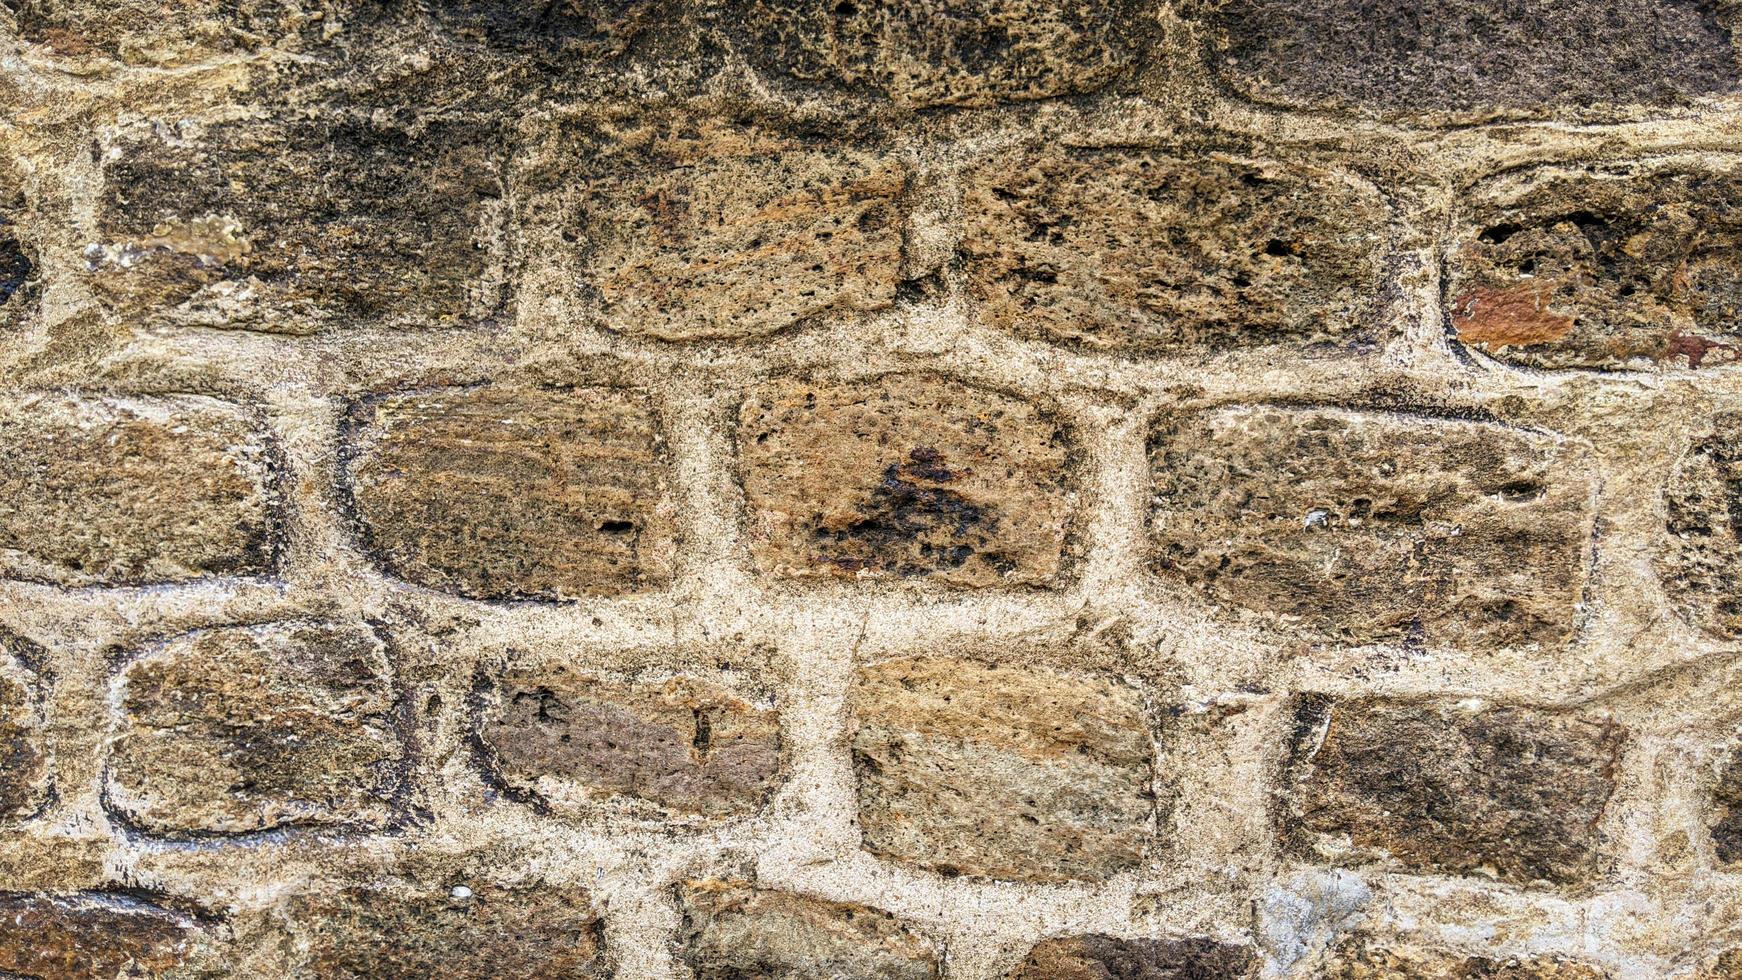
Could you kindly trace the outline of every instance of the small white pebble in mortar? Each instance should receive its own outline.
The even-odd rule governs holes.
[[[457,885],[451,891],[452,897],[459,900],[469,899],[473,895],[472,890],[463,885]]]

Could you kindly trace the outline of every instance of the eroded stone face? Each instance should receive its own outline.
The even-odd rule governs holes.
[[[434,19],[459,39],[480,40],[494,50],[517,53],[574,56],[596,59],[621,53],[640,33],[673,16],[672,5],[659,0],[544,0],[447,0],[428,9]]]
[[[126,399],[43,394],[0,399],[0,575],[66,585],[125,585],[179,582],[219,575],[258,575],[273,570],[277,531],[269,440],[261,424],[235,405],[197,397]]]
[[[0,631],[0,822],[28,818],[41,808],[48,796],[49,768],[47,754],[41,735],[39,680],[31,669],[12,656],[11,649],[19,643]]]
[[[361,627],[296,623],[218,628],[177,636],[128,665],[118,681],[119,714],[107,769],[106,794],[110,806],[130,824],[150,834],[237,833],[288,827],[332,825],[383,826],[392,818],[403,753],[384,643]]]
[[[753,391],[741,410],[739,443],[753,554],[761,569],[783,576],[920,579],[963,587],[1051,584],[1061,572],[1074,500],[1070,486],[1068,436],[1064,426],[1044,409],[1014,397],[931,376],[892,376],[861,383],[776,382]]]
[[[1520,645],[1558,646],[1571,635],[1585,578],[1591,488],[1586,449],[1547,435],[1498,425],[1387,413],[1257,406],[1224,408],[1193,416],[1163,418],[1152,435],[1154,568],[1167,580],[1191,585],[1229,609],[1254,610],[1295,634],[1325,643],[1405,642],[1477,652]]]
[[[1742,177],[1735,173],[1673,170],[1631,173],[1559,171],[1503,180],[1478,192],[1467,206],[1448,257],[1446,295],[1453,330],[1460,342],[1511,364],[1544,368],[1708,367],[1735,361],[1742,350],[1742,218],[1734,204],[1742,195]]]
[[[37,296],[33,286],[36,268],[35,249],[22,229],[18,227],[16,217],[23,207],[22,197],[10,193],[0,184],[0,331],[6,331],[31,320],[37,309]],[[0,171],[0,181],[6,180],[4,171]]]
[[[1726,757],[1712,791],[1712,823],[1710,827],[1712,839],[1718,860],[1729,864],[1742,863],[1742,749],[1733,749]],[[1739,966],[1742,966],[1742,952],[1738,952]]]
[[[1251,950],[1202,938],[1175,940],[1128,940],[1099,935],[1048,940],[1033,948],[1018,968],[1009,975],[1012,980],[1235,980],[1252,975],[1257,961]]]
[[[1326,171],[1210,155],[1185,159],[1149,152],[1050,149],[1012,159],[999,159],[971,173],[966,180],[962,245],[968,286],[983,324],[1023,337],[1109,351],[1199,355],[1275,344],[1298,350],[1369,346],[1376,338],[1374,308],[1387,215],[1377,193],[1362,183]]]
[[[387,395],[365,400],[356,410],[347,471],[363,546],[389,573],[424,586],[479,599],[561,599],[658,587],[670,579],[673,543],[665,448],[647,398],[638,393],[612,388],[522,389],[480,387],[436,389]]]
[[[1737,56],[1731,44],[1732,15],[1702,0],[1540,0],[1503,4],[1472,0],[1438,0],[1404,5],[1351,0],[1194,0],[1187,9],[1206,24],[1210,60],[1224,81],[1246,97],[1291,106],[1395,114],[1452,113],[1481,117],[1513,111],[1531,115],[1625,105],[1668,106],[1737,89]]]
[[[1690,621],[1723,636],[1742,635],[1742,414],[1726,413],[1716,416],[1708,433],[1697,439],[1678,464],[1665,490],[1666,533],[1654,562],[1667,595]]]
[[[714,879],[682,883],[677,890],[682,919],[677,954],[697,980],[768,980],[808,977],[851,977],[857,980],[935,980],[940,974],[940,954],[935,943],[909,925],[878,909],[816,900],[784,892],[758,889],[743,881]]]
[[[1107,680],[1069,676],[1049,670],[991,666],[958,658],[917,658],[887,662],[859,671],[851,696],[855,727],[851,742],[864,846],[874,853],[943,873],[1044,882],[1105,878],[1142,864],[1154,823],[1151,734],[1139,692]]]
[[[491,980],[504,977],[535,977],[556,980],[589,980],[609,976],[602,926],[589,894],[582,889],[547,886],[501,886],[468,877],[439,883],[392,879],[298,896],[287,903],[288,929],[302,955],[298,976],[363,980]]]
[[[1326,980],[1490,980],[1605,980],[1610,974],[1593,965],[1561,956],[1509,957],[1467,956],[1441,951],[1420,951],[1376,945],[1360,937],[1342,940],[1331,951],[1326,964]]]
[[[81,893],[62,896],[22,894],[0,895],[0,973],[37,980],[89,980],[115,977],[158,978],[181,965],[192,951],[199,934],[198,923],[184,915],[135,898],[101,893]]]
[[[186,0],[170,6],[148,0],[18,0],[12,4],[22,38],[67,59],[105,58],[132,65],[165,67],[257,50],[305,30],[315,34],[320,22],[310,17],[310,12],[332,13],[334,8],[326,4],[300,4],[283,0]]]
[[[512,669],[495,681],[480,734],[500,777],[512,787],[552,803],[568,806],[621,795],[653,803],[669,812],[712,817],[741,815],[757,808],[773,789],[782,763],[777,713],[753,705],[716,685],[690,678],[630,683],[582,674],[559,666],[548,670]]]
[[[1484,876],[1522,884],[1541,881],[1563,886],[1590,878],[1598,860],[1599,824],[1611,795],[1624,739],[1623,729],[1607,720],[1554,710],[1473,702],[1361,699],[1333,702],[1310,696],[1299,703],[1300,732],[1284,828],[1305,851],[1333,860],[1386,859],[1411,872]]]
[[[336,327],[379,326],[410,329],[456,327],[485,321],[501,308],[505,292],[493,267],[502,184],[499,172],[502,148],[492,125],[449,118],[428,118],[411,130],[387,115],[327,107],[318,117],[195,122],[162,120],[109,133],[100,144],[104,189],[98,204],[98,241],[85,249],[90,282],[107,311],[124,321],[305,334]]]

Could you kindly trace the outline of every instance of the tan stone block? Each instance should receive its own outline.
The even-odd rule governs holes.
[[[30,666],[20,662],[13,652],[26,643],[0,630],[0,820],[8,821],[30,817],[40,810],[47,800],[50,792],[50,775],[47,749],[44,742],[40,700],[40,680]]]
[[[1236,980],[1253,975],[1257,960],[1251,950],[1202,938],[1128,940],[1098,935],[1048,940],[1034,947],[1009,977],[1013,980]]]
[[[1551,954],[1527,957],[1495,956],[1469,956],[1443,951],[1426,952],[1375,945],[1358,937],[1340,941],[1328,956],[1326,980],[1605,980],[1610,974],[1594,965]]]
[[[822,901],[780,891],[758,889],[743,881],[713,879],[685,882],[677,890],[682,921],[677,955],[698,980],[770,980],[807,977],[851,977],[855,980],[935,980],[940,974],[941,952],[935,943],[915,928],[882,911],[863,906]]]

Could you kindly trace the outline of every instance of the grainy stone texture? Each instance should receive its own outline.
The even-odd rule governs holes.
[[[777,713],[757,707],[713,683],[682,677],[634,683],[583,675],[559,665],[548,670],[510,669],[492,683],[480,735],[501,780],[539,800],[570,806],[620,796],[647,801],[672,813],[717,817],[738,816],[758,808],[774,787],[782,763]]]
[[[663,440],[645,395],[625,390],[600,388],[517,390],[481,387],[403,392],[365,399],[354,413],[348,477],[363,546],[389,573],[428,587],[484,599],[559,599],[660,586],[670,575],[673,546]]]
[[[218,628],[172,638],[130,663],[118,680],[116,732],[108,762],[107,796],[114,810],[139,829],[157,834],[232,833],[329,824],[383,825],[392,817],[403,755],[384,643],[359,627],[289,623],[266,626]]]
[[[1719,861],[1729,864],[1742,863],[1742,751],[1732,750],[1724,758],[1712,791],[1714,820],[1710,828],[1712,841]]]
[[[182,964],[197,942],[199,926],[186,915],[122,894],[85,893],[65,895],[0,894],[0,968],[6,975],[42,980],[105,980],[118,977],[153,978],[166,976]]]
[[[1038,585],[1053,583],[1064,567],[1073,500],[1069,477],[1070,440],[1064,423],[1039,405],[939,376],[892,376],[853,385],[779,381],[755,390],[743,405],[738,432],[746,499],[751,512],[751,549],[760,568],[782,576],[921,579],[955,586]]]
[[[1257,963],[1250,950],[1201,938],[1173,940],[1129,940],[1097,935],[1044,941],[1028,953],[1020,967],[1010,974],[1010,980],[1232,980],[1253,975]]]
[[[851,743],[864,844],[869,851],[943,873],[1039,881],[1105,878],[1140,865],[1147,852],[1156,810],[1151,764],[1151,732],[1139,692],[1114,682],[1047,671],[1014,669],[949,657],[890,661],[859,671],[852,693],[854,725]]]
[[[938,946],[919,930],[877,909],[818,900],[780,891],[760,889],[740,879],[704,879],[678,885],[677,896],[681,917],[678,956],[697,980],[796,980],[807,977],[851,977],[866,980],[933,980],[940,976],[941,956]]]
[[[44,393],[7,398],[0,406],[0,568],[7,576],[67,585],[162,583],[222,575],[258,575],[272,571],[277,538],[271,444],[260,422],[236,405],[195,397],[122,399]]]
[[[43,651],[34,645],[0,631],[0,821],[11,821],[34,815],[46,801],[49,790],[50,766],[41,735],[40,679],[27,662],[21,662],[27,651],[34,662],[41,662]]]
[[[1742,414],[1724,413],[1712,419],[1709,428],[1697,431],[1677,464],[1666,491],[1665,538],[1656,554],[1658,572],[1680,610],[1690,620],[1727,637],[1742,634],[1742,526],[1742,428]]]
[[[1515,882],[1575,883],[1593,875],[1604,812],[1612,793],[1625,733],[1608,720],[1528,707],[1461,702],[1366,699],[1332,702],[1309,696],[1298,702],[1299,739],[1285,825],[1306,853],[1330,859],[1386,858],[1406,870],[1425,873],[1477,875]]]
[[[1465,956],[1444,952],[1427,952],[1382,946],[1356,938],[1344,941],[1332,950],[1327,963],[1326,980],[1607,980],[1609,974],[1595,965],[1560,956],[1514,957]]]
[[[39,278],[37,248],[28,239],[28,231],[20,227],[20,212],[25,211],[25,200],[10,186],[11,182],[5,168],[0,167],[0,331],[14,330],[34,323],[39,301],[36,283]]]
[[[1097,350],[1199,354],[1275,345],[1297,350],[1340,350],[1372,344],[1377,332],[1372,321],[1381,259],[1387,239],[1384,208],[1373,189],[1334,173],[1208,153],[1181,157],[1151,153],[1053,150],[989,160],[968,175],[963,210],[966,222],[961,248],[969,288],[984,324],[1013,334]]]
[[[1583,449],[1545,434],[1481,422],[1333,409],[1250,406],[1164,419],[1152,433],[1154,567],[1164,579],[1200,590],[1226,610],[1256,611],[1296,635],[1326,642],[1406,642],[1479,651],[1510,645],[1559,646],[1572,631],[1585,577],[1591,486]]]

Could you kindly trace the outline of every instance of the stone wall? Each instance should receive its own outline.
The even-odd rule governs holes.
[[[0,43],[0,975],[34,977],[688,978],[1742,978],[1742,366],[1742,9],[1730,0],[435,0],[3,0]]]

